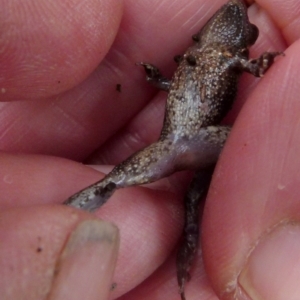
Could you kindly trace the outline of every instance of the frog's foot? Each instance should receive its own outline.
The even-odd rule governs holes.
[[[103,205],[110,197],[117,188],[116,184],[105,177],[104,179],[99,182],[88,187],[78,192],[69,198],[63,203],[66,205],[71,206],[88,211],[93,212],[99,207]]]
[[[203,170],[197,171],[191,183],[187,193],[184,200],[185,206],[185,221],[183,233],[183,239],[177,254],[177,277],[181,299],[185,300],[185,296],[184,291],[185,283],[189,281],[190,278],[189,271],[194,258],[198,247],[199,233],[199,208],[201,200],[205,197],[211,180],[212,173],[214,168],[213,167]]]

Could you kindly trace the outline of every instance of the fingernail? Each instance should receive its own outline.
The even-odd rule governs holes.
[[[300,226],[291,224],[284,224],[272,231],[258,243],[250,255],[246,265],[239,277],[238,282],[243,292],[247,295],[249,299],[256,300],[265,300],[300,299],[300,286],[299,282],[300,274]]]
[[[81,222],[71,234],[58,260],[55,276],[49,298],[49,300],[86,299],[90,300],[95,299],[108,299],[111,286],[112,277],[114,272],[119,246],[119,233],[117,227],[109,223],[98,220],[90,220]]]

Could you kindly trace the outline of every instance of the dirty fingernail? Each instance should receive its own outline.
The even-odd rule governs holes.
[[[57,266],[51,291],[48,299],[51,300],[85,299],[90,300],[97,299],[108,299],[111,286],[111,282],[115,267],[119,245],[119,233],[117,227],[112,224],[98,220],[90,220],[81,222],[71,234],[58,260]]]
[[[247,263],[240,275],[238,279],[239,285],[242,290],[242,294],[246,294],[245,297],[254,300],[265,300],[300,299],[300,287],[299,283],[300,273],[300,226],[291,224],[283,224],[271,232],[258,243],[248,259]]]

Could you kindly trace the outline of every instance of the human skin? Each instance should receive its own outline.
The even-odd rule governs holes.
[[[0,150],[1,176],[0,269],[0,290],[2,295],[11,291],[10,299],[20,299],[28,295],[27,299],[45,299],[47,291],[52,290],[52,299],[58,299],[57,286],[70,285],[70,299],[95,289],[86,299],[104,299],[108,297],[99,286],[106,278],[97,276],[100,262],[89,265],[89,254],[81,263],[77,281],[62,271],[53,281],[52,275],[73,231],[77,233],[89,219],[88,228],[96,227],[103,233],[103,223],[95,224],[97,217],[112,222],[119,226],[121,241],[119,255],[113,281],[118,284],[110,297],[126,299],[172,299],[179,297],[175,275],[174,249],[181,234],[182,220],[182,190],[177,187],[184,177],[174,176],[150,187],[137,187],[118,191],[101,210],[92,215],[59,205],[70,195],[101,178],[103,174],[80,163],[86,161],[103,165],[118,163],[129,155],[157,138],[162,122],[165,94],[157,91],[145,83],[143,71],[134,62],[145,61],[159,66],[164,74],[170,76],[176,66],[172,59],[174,55],[182,53],[191,42],[190,38],[225,1],[183,1],[101,1],[21,1],[2,1],[0,16],[1,39],[0,64]],[[299,51],[300,4],[296,1],[263,0],[249,10],[250,19],[261,29],[259,39],[251,49],[251,56],[256,57],[266,50],[284,50],[286,56],[278,59],[264,77],[258,80],[248,75],[243,76],[235,106],[225,121],[232,123],[240,112],[217,166],[203,215],[202,241],[204,269],[200,252],[191,274],[193,278],[186,288],[187,299],[217,299],[217,295],[229,300],[241,287],[254,299],[285,299],[299,294],[298,281],[300,204],[298,187],[300,163],[298,157],[300,142],[298,73],[300,68]],[[95,274],[89,283],[78,284],[83,274]],[[95,248],[93,256],[103,258],[101,246]],[[114,242],[109,251],[116,254],[118,242]],[[113,257],[108,260],[108,269],[113,269]],[[119,82],[122,86],[121,93],[114,88]]]

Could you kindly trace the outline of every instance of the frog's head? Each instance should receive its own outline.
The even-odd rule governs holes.
[[[247,14],[247,8],[242,0],[230,0],[227,4],[223,5],[212,17],[202,29],[199,33],[194,36],[194,40],[202,45],[207,45],[213,43],[217,43],[221,44],[225,46],[241,48],[247,48],[255,43],[258,36],[258,28],[254,25],[250,23]]]

